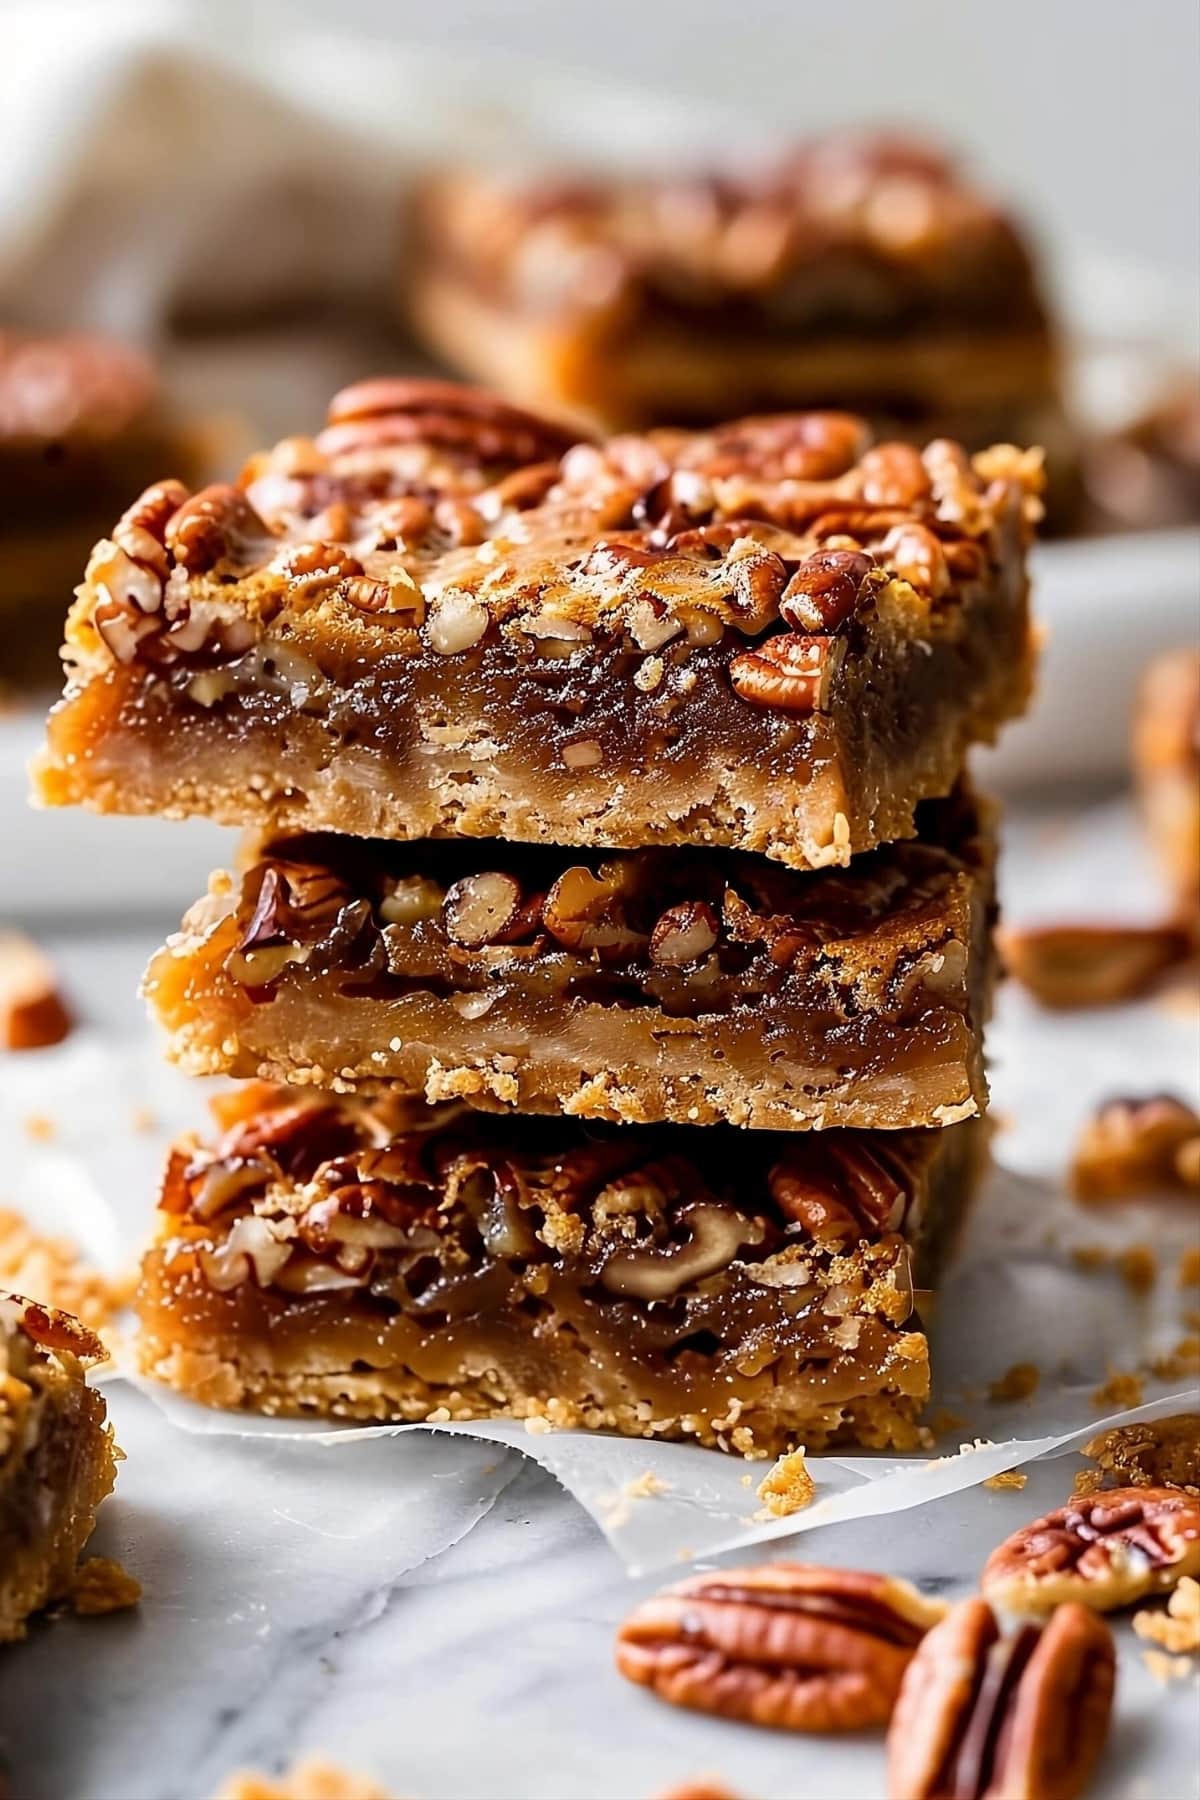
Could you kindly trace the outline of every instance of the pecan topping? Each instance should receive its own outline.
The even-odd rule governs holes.
[[[924,1634],[946,1610],[901,1581],[873,1574],[801,1564],[777,1563],[702,1575],[679,1583],[640,1605],[621,1627],[617,1642],[617,1667],[627,1678],[649,1687],[670,1703],[743,1721],[801,1731],[853,1730],[888,1719],[906,1667]]]
[[[1200,1500],[1175,1488],[1134,1487],[1081,1496],[1012,1535],[989,1556],[980,1584],[987,1597],[1015,1610],[1045,1612],[1064,1600],[1077,1600],[1101,1612],[1125,1606],[1145,1595],[1170,1589],[1182,1575],[1200,1573]]]
[[[378,377],[356,383],[336,394],[328,410],[329,427],[317,441],[322,451],[343,450],[361,445],[415,441],[472,449],[482,461],[529,465],[559,458],[582,435],[510,405],[488,392],[445,381],[395,377]]]
[[[0,932],[0,1049],[25,1050],[47,1047],[61,1042],[71,1030],[71,1016],[61,995],[53,965],[33,941],[16,932]]]
[[[1080,1199],[1101,1200],[1145,1193],[1200,1190],[1200,1113],[1170,1094],[1141,1098],[1114,1098],[1103,1103],[1085,1125],[1074,1150],[1071,1173],[1074,1191]]]
[[[152,485],[123,513],[112,532],[113,541],[136,561],[141,561],[161,579],[167,577],[166,530],[170,519],[188,501],[189,492],[182,482],[171,479]]]
[[[225,564],[232,569],[247,569],[261,561],[274,536],[241,489],[225,483],[205,488],[182,504],[165,528],[166,546],[176,562],[191,574],[206,574]]]
[[[464,877],[448,888],[444,904],[444,918],[447,935],[455,943],[469,949],[510,941],[514,930],[530,925],[523,915],[521,886],[512,876],[498,872],[486,871]]]
[[[883,1147],[871,1148],[860,1138],[827,1139],[806,1149],[805,1156],[782,1159],[768,1175],[769,1191],[786,1216],[798,1222],[816,1239],[876,1239],[902,1226],[912,1185],[894,1153]]]
[[[680,1208],[676,1221],[691,1233],[686,1242],[646,1243],[630,1249],[617,1251],[608,1258],[601,1274],[602,1285],[611,1292],[649,1302],[668,1299],[686,1287],[729,1266],[743,1246],[761,1241],[762,1226],[723,1206],[700,1202]]]
[[[646,945],[646,933],[637,930],[628,922],[627,905],[635,896],[635,877],[631,863],[615,859],[602,865],[596,874],[582,865],[565,869],[547,892],[541,918],[549,934],[566,948],[618,957],[636,953]]]
[[[1061,925],[1022,930],[1005,929],[996,934],[1005,968],[1046,1007],[1067,1008],[1113,1004],[1142,994],[1164,972],[1187,957],[1191,948],[1187,932],[1173,925],[1147,926]]]
[[[1060,1606],[1043,1628],[1030,1625],[1003,1639],[988,1603],[972,1598],[959,1604],[923,1638],[905,1673],[888,1734],[888,1795],[894,1800],[1072,1800],[1083,1793],[1107,1736],[1115,1678],[1115,1647],[1106,1624],[1080,1605]]]
[[[787,623],[807,632],[834,633],[852,616],[862,597],[867,579],[876,568],[874,557],[861,550],[830,549],[818,552],[801,563],[790,580],[780,602],[780,612]]]
[[[828,639],[791,633],[774,636],[753,651],[741,652],[730,663],[730,676],[735,692],[749,703],[797,713],[808,713],[819,710],[828,662]]]
[[[932,494],[930,477],[919,451],[911,445],[898,442],[887,442],[868,449],[861,460],[860,469],[863,480],[862,497],[867,504],[873,506],[909,508]]]

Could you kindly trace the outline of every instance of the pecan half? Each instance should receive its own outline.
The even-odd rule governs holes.
[[[1101,1200],[1157,1192],[1200,1190],[1200,1113],[1170,1094],[1140,1098],[1114,1098],[1102,1103],[1085,1125],[1074,1149],[1071,1172],[1074,1193],[1083,1200]]]
[[[335,395],[328,412],[329,426],[316,441],[323,452],[332,453],[388,443],[413,441],[467,449],[484,461],[521,465],[542,463],[559,457],[583,435],[506,403],[490,392],[445,381],[402,377],[376,377],[356,383]]]
[[[703,901],[686,901],[667,908],[656,923],[650,936],[649,953],[652,962],[662,967],[684,967],[705,957],[716,945],[719,933],[718,921],[712,909]]]
[[[946,1609],[901,1581],[875,1574],[792,1563],[777,1563],[696,1576],[640,1604],[618,1633],[616,1657],[619,1672],[673,1704],[734,1719],[799,1731],[853,1730],[888,1719],[905,1670],[920,1640]]]
[[[801,1224],[816,1239],[842,1240],[864,1238],[874,1240],[902,1226],[913,1187],[912,1179],[893,1152],[882,1146],[868,1146],[861,1138],[843,1134],[806,1147],[804,1156],[784,1157],[768,1174],[768,1189],[785,1216]]]
[[[982,1574],[981,1589],[990,1599],[1018,1611],[1046,1612],[1065,1600],[1075,1600],[1101,1612],[1125,1606],[1142,1597],[1171,1588],[1182,1575],[1200,1573],[1200,1499],[1174,1488],[1131,1487],[1078,1497],[1013,1534],[992,1552]]]
[[[807,714],[819,709],[828,661],[828,641],[825,637],[788,633],[770,638],[753,651],[742,652],[733,658],[730,667],[731,683],[739,697],[753,704],[790,712]]]
[[[69,1353],[85,1365],[107,1360],[108,1352],[95,1332],[71,1313],[15,1293],[6,1293],[3,1297],[5,1316],[43,1350]]]
[[[1079,1605],[1061,1606],[1043,1628],[1028,1624],[1011,1637],[1002,1638],[991,1608],[979,1598],[962,1602],[925,1636],[905,1673],[887,1738],[889,1800],[1073,1800],[1084,1791],[1107,1736],[1115,1681],[1115,1648],[1104,1621]]]
[[[782,596],[779,610],[787,623],[807,632],[835,632],[855,613],[868,578],[877,566],[873,556],[862,550],[829,549],[810,556],[795,570]]]
[[[1005,968],[1044,1005],[1059,1009],[1113,1004],[1143,994],[1163,972],[1188,957],[1190,946],[1187,931],[1174,925],[1146,926],[1064,925],[1021,930],[1000,930],[997,940]]]
[[[208,573],[223,565],[242,571],[264,561],[276,539],[241,489],[229,484],[216,484],[203,489],[181,505],[165,527],[165,544],[176,562],[192,574]]]
[[[571,950],[580,950],[614,958],[637,954],[647,944],[647,934],[632,927],[627,916],[629,903],[636,897],[635,867],[629,860],[617,859],[602,864],[596,874],[581,864],[565,869],[547,892],[542,912],[544,927],[558,943]]]
[[[702,1201],[679,1208],[675,1223],[689,1233],[685,1241],[661,1244],[648,1242],[610,1254],[600,1274],[601,1283],[609,1292],[651,1303],[671,1298],[685,1287],[727,1268],[745,1245],[762,1242],[762,1225],[720,1204]]]
[[[465,876],[451,885],[446,894],[443,911],[446,933],[454,944],[473,950],[489,945],[511,943],[534,932],[539,922],[539,907],[524,900],[520,883],[510,875],[494,871],[485,871]]]

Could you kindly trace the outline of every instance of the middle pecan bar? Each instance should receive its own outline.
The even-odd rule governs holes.
[[[707,432],[661,431],[593,446],[475,391],[437,383],[383,380],[346,391],[316,441],[291,440],[250,465],[239,484],[190,495],[175,481],[143,494],[94,553],[67,628],[68,682],[37,777],[42,800],[127,812],[194,813],[275,830],[329,829],[389,839],[453,834],[617,848],[692,843],[761,852],[796,867],[847,863],[852,854],[912,833],[917,803],[951,791],[966,749],[1023,708],[1030,676],[1025,555],[1041,457],[1005,446],[970,457],[955,443],[875,444],[863,421],[831,412],[745,420]]]
[[[379,1097],[332,1098],[251,1084],[217,1102],[224,1130],[209,1147],[188,1139],[172,1153],[160,1199],[158,1239],[145,1257],[138,1299],[142,1369],[213,1405],[416,1421],[504,1415],[646,1436],[690,1437],[748,1454],[847,1439],[880,1446],[912,1446],[929,1382],[928,1344],[917,1307],[952,1242],[983,1151],[982,1124],[972,1121],[940,1132],[784,1134],[663,1126],[606,1128]]]
[[[833,1126],[885,1129],[944,1124],[981,1112],[987,1098],[980,1040],[990,992],[993,836],[967,796],[925,804],[921,836],[865,854],[846,871],[797,872],[740,852],[645,851],[588,860],[542,847],[440,842],[394,845],[330,836],[283,840],[251,851],[239,876],[219,875],[151,966],[145,985],[177,1057],[195,1072],[252,1075],[335,1088],[379,1080],[427,1097],[625,1122],[730,1123],[779,1129]]]

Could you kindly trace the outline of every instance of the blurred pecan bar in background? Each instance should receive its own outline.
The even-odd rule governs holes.
[[[37,784],[43,801],[127,812],[193,813],[280,830],[333,829],[371,837],[486,836],[616,848],[684,842],[762,851],[793,866],[824,866],[912,832],[918,802],[951,791],[966,749],[1024,707],[1031,681],[1025,555],[1041,482],[1040,455],[1003,447],[970,458],[954,443],[874,445],[863,422],[833,413],[748,420],[696,435],[668,430],[593,446],[478,392],[440,383],[381,379],[343,392],[316,442],[291,439],[250,464],[239,483],[190,495],[176,482],[148,490],[95,551],[67,627],[68,688],[52,717]]]
[[[838,1440],[911,1447],[929,1384],[928,1344],[917,1307],[953,1241],[984,1147],[976,1122],[936,1132],[783,1134],[629,1126],[611,1129],[379,1097],[335,1100],[252,1084],[216,1103],[225,1128],[210,1148],[187,1140],[172,1153],[160,1200],[159,1239],[146,1255],[137,1303],[143,1370],[213,1405],[408,1420],[511,1416],[646,1436],[687,1437],[749,1455]]]
[[[94,543],[107,531],[132,492],[169,471],[188,478],[196,472],[199,446],[185,439],[163,408],[156,375],[148,359],[127,345],[88,335],[36,336],[0,330],[0,679],[53,681],[63,611]]]
[[[1134,719],[1133,757],[1143,814],[1158,858],[1170,885],[1181,921],[1200,943],[1200,650],[1188,647],[1162,655],[1149,666],[1141,683]]]
[[[702,425],[750,411],[833,405],[864,413],[889,435],[959,437],[974,449],[994,441],[1041,442],[1068,465],[1075,454],[1060,401],[1057,349],[1028,246],[1012,220],[933,145],[894,135],[841,134],[811,143],[769,169],[664,177],[580,175],[565,179],[456,170],[430,180],[419,196],[406,275],[411,312],[426,342],[455,368],[522,401],[613,430],[673,422]]]
[[[336,836],[283,839],[251,850],[239,875],[218,875],[149,970],[146,987],[176,1055],[192,1072],[256,1075],[330,1088],[381,1080],[429,1098],[463,1097],[478,1105],[628,1122],[731,1123],[763,1128],[936,1126],[983,1112],[987,1100],[981,1038],[990,995],[993,839],[966,796],[924,804],[921,837],[866,853],[846,871],[796,872],[742,853],[672,849],[583,859],[563,849],[440,841],[400,846]]]
[[[115,1476],[114,1448],[102,1396],[85,1382],[86,1367],[107,1357],[95,1333],[68,1314],[13,1294],[0,1294],[0,1642],[22,1637],[29,1615],[70,1591],[79,1555],[92,1532],[95,1510],[113,1487]]]

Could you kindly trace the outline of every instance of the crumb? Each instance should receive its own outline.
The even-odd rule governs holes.
[[[390,1800],[384,1790],[374,1781],[314,1757],[297,1764],[278,1778],[268,1778],[251,1771],[238,1771],[226,1779],[214,1800]]]
[[[676,1560],[681,1561],[690,1561],[694,1560],[696,1553],[693,1547],[687,1546],[681,1546],[676,1553]]]
[[[1155,1377],[1164,1381],[1184,1379],[1200,1372],[1200,1336],[1192,1335],[1180,1340],[1171,1351],[1153,1358],[1149,1366]]]
[[[1072,1487],[1072,1498],[1087,1497],[1097,1492],[1103,1487],[1103,1477],[1099,1470],[1093,1469],[1081,1469],[1076,1472]]]
[[[736,1796],[719,1780],[709,1777],[700,1777],[663,1791],[655,1800],[737,1800]]]
[[[781,1456],[760,1483],[756,1491],[768,1516],[779,1518],[787,1517],[810,1506],[815,1495],[816,1485],[807,1467],[804,1448],[798,1448]]]
[[[628,1482],[622,1491],[625,1497],[631,1500],[656,1497],[670,1491],[670,1485],[651,1470],[647,1470]]]
[[[1117,1486],[1173,1486],[1200,1493],[1200,1413],[1186,1413],[1118,1426],[1098,1435],[1085,1445],[1082,1454],[1098,1465],[1103,1474],[1112,1477]]]
[[[1091,1397],[1091,1403],[1096,1408],[1102,1410],[1112,1407],[1119,1410],[1141,1405],[1144,1397],[1144,1381],[1142,1376],[1132,1372],[1112,1371],[1104,1383],[1095,1389]]]
[[[1177,1284],[1180,1288],[1200,1287],[1200,1246],[1193,1246],[1188,1248],[1181,1254],[1178,1265]]]
[[[96,1616],[133,1607],[140,1601],[142,1591],[140,1582],[126,1571],[118,1561],[94,1556],[86,1559],[77,1570],[70,1594],[70,1605],[78,1616]]]
[[[989,1385],[989,1399],[995,1402],[1014,1402],[1028,1398],[1036,1392],[1040,1382],[1040,1372],[1037,1366],[1030,1362],[1020,1362],[1012,1365],[1003,1376]]]
[[[56,1137],[58,1128],[53,1119],[46,1115],[34,1113],[26,1116],[23,1124],[27,1136],[37,1142],[51,1142]]]
[[[0,1050],[29,1051],[58,1044],[69,1035],[72,1024],[71,1017],[59,990],[57,975],[52,964],[37,944],[17,931],[1,931],[0,936]]]
[[[1084,1245],[1073,1248],[1072,1255],[1073,1260],[1080,1271],[1091,1272],[1108,1265],[1112,1259],[1111,1252],[1099,1245]]]
[[[998,1473],[985,1479],[982,1484],[986,1488],[997,1491],[1012,1490],[1021,1491],[1028,1483],[1028,1474],[1022,1470],[1013,1469]]]
[[[1147,1293],[1154,1287],[1157,1278],[1158,1266],[1157,1258],[1151,1247],[1144,1245],[1133,1245],[1119,1254],[1117,1262],[1122,1278],[1134,1293]]]
[[[1200,1653],[1200,1582],[1191,1577],[1183,1576],[1169,1597],[1165,1610],[1145,1610],[1135,1613],[1132,1623],[1134,1631],[1141,1638],[1154,1642],[1174,1655]]]
[[[946,1408],[941,1408],[931,1416],[928,1422],[928,1428],[934,1437],[943,1436],[952,1433],[960,1433],[968,1427],[968,1421],[965,1417]]]
[[[1158,1650],[1147,1650],[1142,1653],[1142,1659],[1147,1669],[1157,1682],[1165,1686],[1173,1681],[1185,1678],[1192,1670],[1194,1666],[1187,1658],[1170,1656]]]
[[[524,1426],[526,1433],[533,1435],[543,1435],[551,1433],[554,1428],[548,1419],[541,1415],[531,1415],[525,1419]]]
[[[65,1238],[39,1236],[20,1214],[0,1208],[0,1288],[12,1290],[75,1315],[94,1330],[103,1332],[131,1296],[137,1271],[113,1278],[94,1268],[82,1258],[76,1246]]]
[[[751,1474],[747,1473],[739,1477],[741,1486],[748,1488],[752,1485],[753,1478]]]
[[[158,1121],[152,1110],[147,1105],[137,1105],[131,1109],[129,1122],[131,1130],[138,1134],[145,1134],[153,1132],[157,1127]]]

